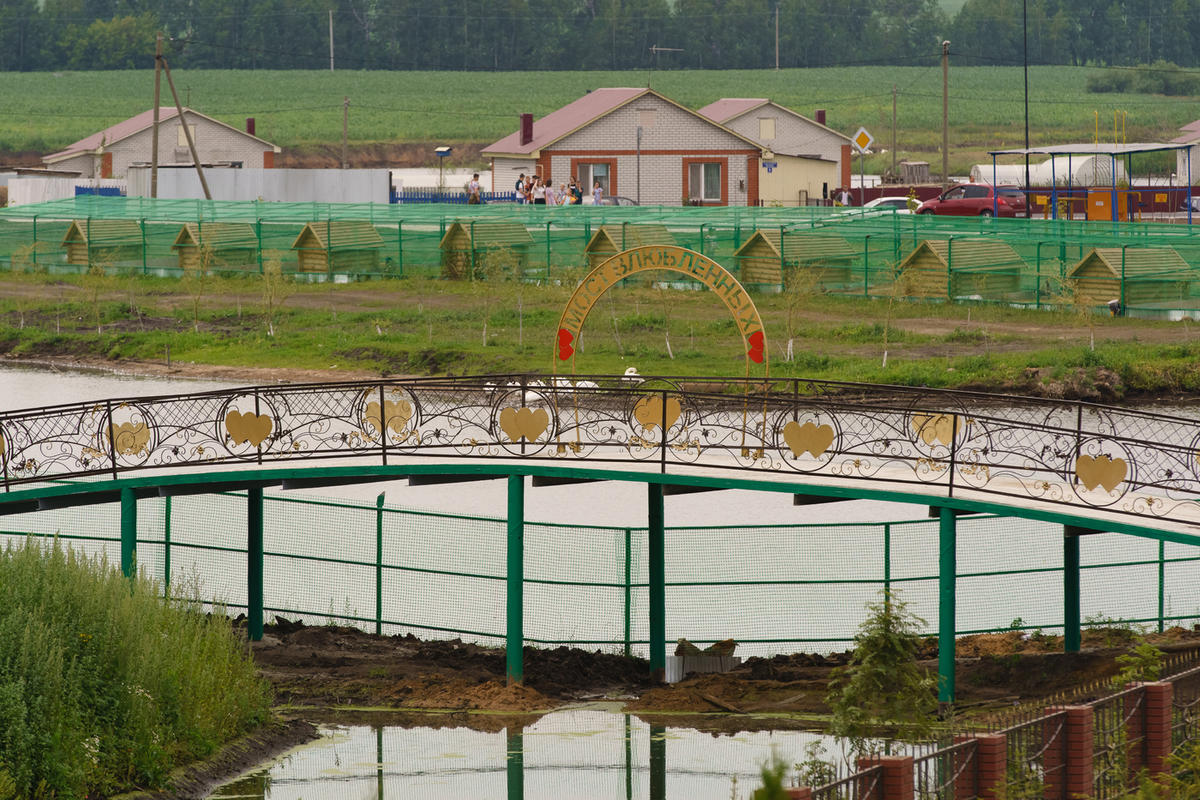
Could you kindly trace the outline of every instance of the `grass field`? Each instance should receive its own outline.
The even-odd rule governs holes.
[[[350,97],[349,140],[357,144],[445,141],[489,143],[513,131],[521,111],[540,117],[598,86],[650,86],[693,109],[721,97],[768,97],[805,114],[824,108],[831,126],[848,134],[865,125],[885,149],[891,145],[892,85],[898,88],[897,151],[933,162],[941,142],[941,66],[922,67],[864,67],[804,70],[621,72],[468,72],[180,71],[174,76],[183,103],[240,128],[253,115],[259,135],[288,149],[341,141],[343,97]],[[50,152],[151,106],[153,77],[150,72],[7,73],[0,85],[0,151]],[[1033,144],[1093,140],[1098,115],[1101,140],[1112,140],[1114,110],[1126,111],[1125,135],[1129,141],[1170,139],[1181,125],[1198,117],[1193,98],[1088,94],[1084,87],[1094,68],[1036,67],[1030,68],[1030,125]],[[952,55],[950,72],[952,169],[958,173],[990,148],[1021,146],[1024,134],[1022,70],[1016,67],[957,66]],[[868,169],[890,165],[891,154],[868,161]]]

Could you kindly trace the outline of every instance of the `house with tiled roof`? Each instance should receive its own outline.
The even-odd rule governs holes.
[[[643,205],[758,205],[761,201],[758,181],[763,150],[756,142],[648,88],[599,88],[535,121],[531,115],[522,115],[520,129],[485,148],[481,154],[491,159],[493,186],[505,189],[514,186],[519,174],[538,174],[556,187],[575,176],[589,194],[593,183],[600,183],[605,196],[625,196]]]
[[[148,164],[152,161],[154,112],[150,109],[73,143],[63,150],[43,157],[45,167],[60,171],[76,172],[83,177],[123,177],[131,164]],[[187,107],[183,109],[183,123],[189,126],[201,164],[220,164],[250,168],[271,168],[280,149],[271,143]],[[160,166],[192,165],[193,161],[176,107],[159,108],[158,139],[158,156]]]
[[[698,113],[754,141],[764,149],[764,155],[759,183],[764,202],[778,202],[786,205],[801,204],[827,198],[830,192],[840,186],[849,186],[851,181],[851,142],[849,137],[825,125],[822,112],[813,120],[766,98],[722,98],[700,109]]]

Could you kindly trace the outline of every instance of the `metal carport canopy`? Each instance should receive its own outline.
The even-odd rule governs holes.
[[[1113,184],[1113,219],[1115,223],[1117,214],[1115,161],[1118,156],[1152,152],[1188,150],[1186,183],[1187,193],[1188,225],[1192,224],[1191,191],[1192,180],[1191,161],[1191,151],[1197,144],[1163,143],[1146,142],[1138,143],[1107,144],[1095,143],[1066,144],[988,151],[993,160],[993,187],[996,180],[996,158],[1001,155],[1027,155],[1041,154],[1050,155],[1052,159],[1056,155],[1108,155],[1114,164],[1112,172]],[[994,215],[998,198],[993,194]]]

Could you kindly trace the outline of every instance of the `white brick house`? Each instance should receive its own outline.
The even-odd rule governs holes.
[[[43,164],[56,170],[77,172],[83,177],[123,178],[129,166],[136,163],[149,164],[152,158],[153,108],[76,142],[59,152],[43,157]],[[255,136],[188,108],[184,108],[184,120],[189,125],[201,164],[230,163],[247,168],[270,168],[274,166],[274,157],[280,148]],[[176,109],[172,107],[159,107],[159,158],[160,165],[192,164],[193,160]]]
[[[523,118],[521,129],[481,151],[492,160],[493,187],[504,192],[514,185],[519,173],[538,174],[557,186],[576,177],[589,193],[594,180],[601,183],[605,196],[625,196],[645,205],[755,205],[759,204],[758,175],[762,148],[748,137],[735,132],[647,88],[601,88],[590,93],[534,122]]]
[[[765,98],[723,98],[700,109],[699,113],[754,141],[770,154],[771,161],[780,162],[779,156],[786,156],[789,163],[780,166],[783,171],[796,176],[788,182],[806,187],[811,196],[821,197],[822,184],[828,184],[828,190],[850,185],[850,137]],[[764,202],[778,198],[764,197]],[[826,165],[833,162],[833,170]]]

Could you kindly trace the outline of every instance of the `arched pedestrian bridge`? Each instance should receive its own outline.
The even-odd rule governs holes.
[[[111,399],[0,414],[1,514],[121,500],[124,570],[133,570],[137,497],[248,489],[250,506],[248,539],[251,636],[262,635],[262,489],[269,486],[306,487],[398,479],[429,483],[508,477],[508,610],[509,676],[521,679],[523,540],[525,476],[534,486],[598,480],[636,481],[648,484],[651,668],[665,664],[662,543],[664,494],[734,488],[793,493],[798,505],[868,498],[929,505],[940,519],[940,613],[942,700],[952,700],[956,515],[983,511],[1060,523],[1064,526],[1064,610],[1067,649],[1079,648],[1079,535],[1104,531],[1200,545],[1200,419],[1098,405],[947,391],[788,379],[662,378],[587,376],[498,375],[259,387],[148,398]]]

